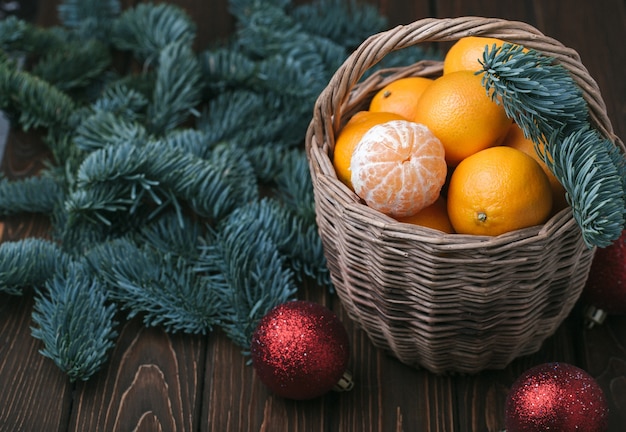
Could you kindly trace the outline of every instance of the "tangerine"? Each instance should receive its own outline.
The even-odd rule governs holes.
[[[482,65],[478,61],[483,59],[483,57],[486,47],[492,48],[494,45],[498,47],[502,46],[505,42],[497,38],[472,36],[462,38],[455,42],[447,52],[444,58],[443,69],[443,73],[445,74],[461,70],[468,70],[475,72],[483,69]]]
[[[503,145],[518,149],[532,157],[538,162],[548,177],[553,193],[553,207],[552,212],[555,213],[568,206],[566,198],[566,192],[564,187],[552,172],[538,153],[535,148],[534,142],[530,139],[525,137],[522,129],[514,122],[501,145]],[[543,144],[539,144],[540,151],[543,151]]]
[[[345,184],[352,189],[350,163],[355,147],[366,132],[373,126],[393,120],[401,120],[405,118],[395,113],[379,112],[374,113],[367,111],[360,111],[353,115],[339,133],[335,143],[333,158],[333,165],[336,171],[338,178]]]
[[[446,178],[447,168],[442,144],[426,126],[404,120],[395,120],[372,127],[362,138],[355,149],[351,161],[352,174],[351,178],[354,190],[369,206],[393,217],[401,217],[411,215],[432,204],[438,197]]]
[[[504,145],[483,150],[463,160],[456,168],[450,179],[447,198],[448,212],[452,225],[457,233],[494,236],[507,232],[544,223],[550,214],[552,203],[552,192],[548,178],[538,163],[530,156],[519,150]]]
[[[483,149],[500,144],[510,127],[512,120],[507,116],[503,106],[492,100],[481,83],[481,77],[468,70],[464,70],[443,75],[435,80],[423,93],[417,105],[417,112],[413,120],[418,123],[426,125],[441,141],[445,149],[447,163],[451,166],[455,166],[463,159]]]
[[[447,202],[443,196],[441,196],[432,204],[426,207],[415,214],[409,216],[395,218],[400,222],[408,223],[435,229],[447,233],[453,233],[454,231],[447,212]]]
[[[376,93],[370,103],[369,111],[374,112],[391,112],[401,115],[407,119],[412,119],[415,115],[417,103],[422,93],[434,80],[429,78],[421,77],[408,77],[398,79],[386,85]]]

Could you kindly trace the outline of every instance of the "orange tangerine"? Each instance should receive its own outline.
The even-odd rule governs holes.
[[[357,144],[366,132],[373,126],[393,120],[401,120],[405,118],[397,114],[385,112],[378,112],[374,113],[367,111],[360,111],[352,116],[339,133],[336,140],[333,156],[333,165],[336,171],[338,178],[345,184],[352,188],[350,163],[353,152]]]
[[[519,150],[504,145],[483,150],[463,160],[456,168],[450,179],[447,198],[448,212],[452,225],[457,233],[495,236],[507,232],[544,223],[550,214],[552,203],[552,191],[548,178],[539,164],[531,157]]]
[[[418,123],[426,125],[441,141],[445,149],[447,163],[451,166],[455,166],[465,158],[483,149],[500,144],[510,127],[512,120],[507,117],[504,108],[489,97],[481,83],[481,77],[468,70],[463,70],[443,75],[435,80],[423,93],[418,103],[416,115],[413,120]]]
[[[434,203],[415,214],[409,216],[395,218],[400,222],[408,223],[422,226],[438,230],[447,233],[453,233],[454,231],[447,212],[447,204],[444,196],[440,196]]]
[[[400,217],[411,215],[432,204],[438,197],[446,179],[447,167],[445,162],[443,145],[426,126],[407,121],[396,120],[372,127],[363,137],[356,147],[351,160],[352,177],[351,178],[354,190],[369,206],[391,216]]]
[[[418,100],[423,92],[434,80],[422,77],[407,77],[398,79],[388,84],[376,93],[371,102],[369,108],[370,112],[391,112],[401,115],[407,119],[414,118]]]
[[[470,36],[459,39],[448,51],[444,59],[443,72],[445,74],[461,70],[468,70],[475,72],[482,69],[482,65],[478,61],[483,59],[483,57],[486,47],[492,48],[494,45],[498,47],[502,46],[505,42],[497,38],[473,36]]]
[[[538,162],[548,177],[553,193],[553,207],[552,212],[555,213],[568,206],[566,198],[566,192],[564,187],[550,170],[546,164],[536,151],[533,141],[525,137],[523,131],[517,124],[513,123],[502,144],[503,145],[518,149],[532,157]],[[544,146],[540,144],[540,151]]]

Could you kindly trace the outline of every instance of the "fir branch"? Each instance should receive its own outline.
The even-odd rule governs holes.
[[[105,294],[94,278],[89,275],[81,264],[72,262],[68,264],[66,269],[60,270],[46,284],[46,290],[41,290],[36,297],[32,317],[34,324],[32,335],[43,342],[44,348],[40,351],[42,355],[52,359],[59,368],[68,375],[71,381],[87,380],[98,370],[107,359],[108,352],[114,345],[116,334],[114,317],[116,310],[115,304],[109,304]]]
[[[182,216],[182,224],[180,218],[174,213],[167,213],[153,222],[140,228],[138,235],[138,242],[141,244],[147,244],[163,253],[169,252],[176,256],[182,257],[189,260],[194,260],[198,258],[199,254],[199,242],[202,235],[202,230],[200,224],[186,216]]]
[[[215,284],[213,280],[204,277],[195,270],[192,262],[170,253],[147,247],[141,247],[127,239],[122,238],[110,243],[103,244],[89,252],[87,258],[96,273],[100,275],[109,287],[109,295],[122,305],[123,309],[127,310],[129,319],[142,314],[145,326],[163,326],[167,332],[182,332],[198,334],[207,334],[217,323],[217,318],[222,307],[220,297],[216,291],[222,287]]]
[[[64,30],[55,27],[49,28],[42,28],[35,26],[28,22],[13,16],[9,16],[0,21],[0,50],[16,57],[26,54],[34,54],[37,56],[44,54],[66,40]]]
[[[191,45],[195,37],[196,25],[182,9],[174,5],[163,3],[157,5],[141,3],[133,8],[128,9],[113,23],[111,40],[118,49],[132,51],[137,58],[150,63],[156,60],[164,48],[171,44]]]
[[[277,249],[286,259],[290,267],[296,271],[295,276],[301,281],[304,275],[312,278],[317,281],[323,281],[328,286],[328,272],[326,268],[326,262],[321,241],[316,225],[298,215],[274,199],[264,199],[236,209],[228,218],[226,223],[245,226],[249,229],[267,234],[269,240],[275,245]]]
[[[233,88],[238,87],[248,87],[256,74],[257,66],[257,62],[253,60],[235,47],[230,48],[224,47],[217,47],[217,48],[205,51],[200,54],[199,59],[203,77],[206,88],[216,95]]]
[[[66,209],[77,216],[82,215],[110,225],[109,212],[124,212],[133,213],[148,200],[159,209],[172,205],[180,208],[179,198],[187,201],[198,214],[216,220],[220,219],[235,207],[256,198],[258,193],[252,169],[243,165],[240,153],[217,153],[211,162],[199,159],[190,154],[164,147],[157,142],[143,147],[136,147],[130,144],[123,144],[116,147],[110,147],[94,152],[86,158],[77,174],[76,191],[72,192],[66,202]],[[242,175],[248,181],[241,181]]]
[[[48,52],[32,69],[32,73],[64,92],[77,89],[85,88],[108,69],[111,63],[111,56],[107,46],[94,39],[84,41],[78,41],[64,45],[58,49]]]
[[[0,290],[14,295],[21,295],[24,288],[29,287],[42,287],[48,279],[52,277],[57,269],[63,266],[67,258],[60,248],[54,243],[47,240],[30,238],[17,241],[0,243]]]
[[[570,134],[563,141],[558,141],[558,133],[552,136],[546,150],[549,156],[544,157],[548,165],[568,192],[567,197],[573,209],[573,215],[582,230],[583,238],[588,246],[607,247],[619,238],[624,227],[626,208],[626,190],[624,186],[624,158],[618,160],[620,165],[616,166],[616,147],[608,140],[602,138],[596,130],[586,127]]]
[[[380,14],[375,6],[358,2],[354,0],[318,0],[318,1],[300,5],[295,8],[291,15],[304,31],[326,38],[352,50],[370,35],[384,30],[387,26],[387,20]]]
[[[58,16],[63,26],[72,29],[78,34],[104,41],[108,36],[112,21],[120,14],[121,6],[119,0],[64,0],[57,8]]]
[[[181,151],[202,159],[207,159],[216,144],[210,140],[206,133],[196,129],[186,128],[184,129],[177,129],[173,130],[162,139],[164,146]]]
[[[214,268],[221,263],[219,272],[226,282],[223,292],[222,328],[232,340],[247,351],[251,336],[259,320],[274,306],[292,299],[297,289],[294,283],[293,273],[278,250],[277,245],[273,242],[268,233],[242,223],[235,212],[235,216],[229,217],[219,226],[216,243],[206,245],[196,267],[200,271]]]
[[[0,174],[0,216],[5,216],[23,213],[40,213],[49,215],[58,207],[62,204],[65,196],[64,188],[58,179],[48,176],[38,176],[17,180],[11,181],[5,178]]]
[[[95,112],[107,112],[115,115],[129,121],[141,120],[145,114],[145,110],[148,104],[148,98],[142,93],[128,86],[123,81],[117,81],[106,87],[92,106]]]
[[[611,142],[603,138],[590,126],[587,105],[581,90],[563,66],[533,50],[524,51],[523,47],[506,43],[500,48],[486,49],[482,60],[483,70],[478,72],[483,74],[482,82],[488,94],[496,101],[504,106],[506,112],[522,129],[525,135],[534,141],[536,150],[565,188],[576,220],[581,228],[583,237],[588,246],[606,246],[619,237],[624,226],[625,201],[624,156],[619,154]]]
[[[156,134],[162,134],[178,125],[187,119],[190,114],[197,115],[196,106],[200,101],[202,96],[201,75],[200,65],[190,46],[179,42],[170,44],[164,47],[160,54],[155,86],[151,103],[148,109],[149,130]]]
[[[111,112],[98,110],[90,116],[84,119],[76,129],[73,140],[77,148],[84,151],[91,152],[110,146],[117,146],[127,143],[131,143],[136,146],[144,145],[148,140],[148,134],[144,127],[139,123],[133,120],[131,116],[127,116],[117,115]]]
[[[298,99],[283,98],[274,92],[255,92],[247,90],[237,90],[229,92],[224,92],[210,101],[208,108],[199,119],[197,127],[208,135],[213,142],[222,141],[228,141],[240,147],[247,148],[272,143],[282,146],[293,146],[300,145],[310,118],[310,108],[313,106]],[[247,120],[243,128],[241,122],[246,119],[255,119],[254,123]]]
[[[300,149],[294,149],[284,152],[282,163],[276,173],[275,179],[278,198],[295,214],[311,224],[315,223],[314,191],[311,181],[308,160],[305,153]]]
[[[506,43],[500,47],[486,48],[483,58],[480,62],[484,69],[476,73],[483,73],[482,82],[488,94],[497,102],[502,104],[508,116],[514,120],[534,142],[538,143],[557,132],[562,139],[573,131],[585,125],[588,119],[588,108],[581,91],[565,68],[552,59],[532,50],[525,52],[523,46]]]
[[[66,130],[75,107],[73,100],[66,94],[55,87],[28,72],[15,70],[0,62],[0,109],[15,117],[21,127],[25,130],[39,127]]]

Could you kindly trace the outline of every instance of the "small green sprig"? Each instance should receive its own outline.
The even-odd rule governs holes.
[[[82,263],[70,261],[66,266],[56,272],[47,282],[45,288],[38,291],[32,315],[33,320],[32,335],[44,343],[41,354],[53,360],[60,369],[67,374],[71,381],[86,380],[96,372],[107,359],[108,352],[114,345],[116,334],[114,317],[117,309],[115,304],[109,301],[103,288]]]
[[[566,197],[572,208],[573,216],[581,228],[584,241],[590,247],[606,247],[619,237],[624,227],[626,210],[625,157],[612,142],[601,136],[592,126],[589,119],[588,107],[581,90],[566,69],[552,58],[533,50],[525,50],[523,46],[506,43],[501,47],[486,47],[481,63],[484,69],[477,74],[483,74],[482,83],[490,97],[498,103],[502,104],[508,116],[518,124],[526,137],[535,142],[535,149],[567,191]]]

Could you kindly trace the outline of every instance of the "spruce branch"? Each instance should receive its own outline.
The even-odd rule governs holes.
[[[162,3],[157,5],[141,3],[136,6],[125,11],[114,21],[111,38],[113,43],[118,49],[132,51],[139,60],[151,63],[157,60],[162,50],[167,46],[171,44],[191,45],[195,37],[196,25],[182,9],[172,4]]]
[[[128,311],[129,318],[141,315],[145,326],[162,326],[169,332],[180,332],[200,334],[207,334],[217,323],[217,318],[222,307],[220,297],[216,291],[222,288],[215,284],[213,279],[206,278],[195,270],[193,262],[169,252],[138,245],[125,237],[114,241],[100,245],[89,252],[86,259],[105,282],[108,287],[110,297],[120,303],[122,308]]]
[[[70,262],[65,268],[59,269],[47,283],[45,290],[40,290],[36,297],[32,317],[34,324],[31,335],[43,342],[44,348],[40,351],[42,355],[53,360],[58,367],[69,376],[71,381],[88,380],[106,362],[108,352],[114,345],[116,334],[114,317],[117,307],[109,302],[103,289],[82,265],[76,262]]]
[[[295,7],[291,15],[304,31],[328,39],[349,49],[353,49],[369,36],[374,33],[384,30],[387,26],[387,21],[373,5],[361,4],[354,0],[321,0],[314,2],[300,5]]]
[[[144,117],[146,108],[148,104],[148,98],[141,92],[125,84],[120,80],[112,83],[103,90],[98,99],[94,102],[92,107],[95,112],[107,112],[126,120],[135,121],[139,121]]]
[[[111,55],[108,48],[105,44],[94,39],[84,41],[77,41],[65,44],[59,49],[49,51],[32,69],[32,73],[64,92],[85,88],[103,74],[109,67],[111,63]]]
[[[77,33],[89,38],[97,38],[103,41],[107,39],[113,20],[120,15],[121,7],[119,0],[64,0],[57,8],[58,16],[63,26],[67,28],[72,29]]]
[[[74,134],[73,141],[76,147],[82,151],[91,152],[102,149],[108,146],[116,147],[126,143],[132,143],[137,146],[145,144],[148,140],[148,133],[143,125],[133,120],[132,116],[124,115],[117,115],[108,111],[97,110],[96,112],[83,120],[76,129]]]
[[[271,308],[292,298],[297,290],[292,270],[287,266],[284,258],[268,233],[241,223],[237,210],[221,223],[218,229],[216,242],[204,246],[196,268],[203,272],[214,268],[219,264],[219,271],[226,283],[222,292],[224,308],[221,313],[222,328],[232,340],[247,351],[251,336],[259,321]]]
[[[21,295],[25,287],[43,287],[46,281],[54,275],[57,269],[63,266],[68,258],[56,244],[44,239],[27,238],[22,240],[0,243],[0,290],[14,295]]]
[[[159,135],[175,127],[187,119],[190,114],[198,115],[195,108],[202,98],[201,71],[199,62],[189,45],[178,42],[165,46],[159,56],[155,87],[151,103],[148,108],[149,129],[153,133]]]
[[[586,124],[588,120],[588,109],[581,90],[564,67],[551,58],[532,50],[525,52],[523,46],[506,43],[499,47],[487,47],[482,60],[482,83],[493,100],[503,105],[508,117],[512,118],[534,142],[538,143],[557,132],[563,137]]]
[[[25,130],[38,127],[56,129],[67,129],[72,114],[76,107],[74,101],[66,94],[50,84],[26,71],[18,71],[8,66],[4,63],[0,63],[0,109],[16,119],[20,126]]]
[[[523,47],[506,43],[501,47],[486,48],[482,62],[482,82],[488,94],[497,102],[502,104],[506,112],[524,131],[525,136],[533,140],[536,150],[565,188],[574,216],[582,231],[583,238],[588,246],[607,246],[619,237],[624,226],[624,215],[626,206],[624,173],[625,155],[620,153],[613,143],[603,138],[590,124],[587,105],[581,90],[563,66],[533,50],[524,51]]]
[[[62,205],[65,196],[65,192],[62,184],[54,177],[45,175],[26,178],[12,181],[5,178],[0,173],[0,216],[5,216],[23,213],[40,213],[48,215],[52,214],[56,208]]]
[[[551,137],[546,151],[549,156],[545,157],[548,165],[568,192],[567,197],[572,208],[574,217],[582,230],[584,240],[589,247],[607,247],[619,238],[624,227],[624,216],[626,212],[626,190],[624,186],[624,165],[623,158],[617,162],[622,166],[616,166],[615,156],[617,155],[614,144],[608,140],[602,138],[596,130],[586,127],[572,133],[559,142],[558,133]]]
[[[113,212],[133,213],[147,201],[161,209],[172,205],[180,209],[179,199],[187,201],[198,214],[218,221],[235,207],[256,198],[258,193],[252,168],[242,163],[241,152],[235,153],[224,150],[215,154],[210,161],[197,158],[193,155],[162,146],[160,141],[142,147],[126,144],[107,148],[91,153],[82,164],[77,174],[76,190],[71,193],[66,202],[66,209],[77,216],[81,215],[110,225],[109,214]]]

